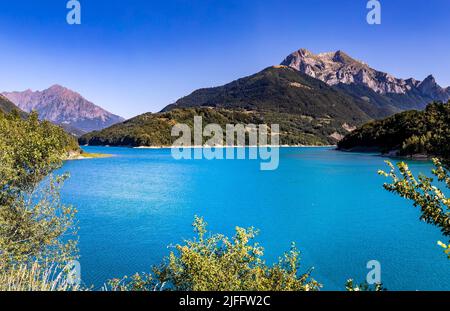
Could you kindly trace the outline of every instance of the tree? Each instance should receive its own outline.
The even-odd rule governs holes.
[[[420,219],[430,224],[437,226],[446,237],[450,237],[450,199],[446,197],[442,190],[433,184],[434,179],[421,174],[416,178],[411,171],[405,161],[397,164],[400,175],[398,175],[395,167],[391,162],[387,161],[386,162],[390,168],[390,173],[380,170],[379,174],[392,179],[392,182],[384,185],[385,189],[407,199],[412,200],[415,207],[419,207],[421,211]],[[436,177],[438,182],[444,183],[449,190],[450,188],[450,177],[448,171],[443,165],[441,161],[437,159],[432,159],[436,169],[432,169],[432,174]],[[439,240],[437,244],[444,248],[444,251],[450,260],[450,243],[445,244]]]
[[[76,257],[76,241],[69,238],[75,234],[74,221],[75,209],[60,202],[59,195],[59,190],[66,176],[50,176],[53,171],[62,165],[62,161],[67,152],[77,147],[76,141],[60,128],[48,122],[40,122],[36,113],[30,114],[26,119],[22,119],[16,112],[9,115],[0,115],[0,266],[2,273],[15,267],[26,265],[31,265],[37,262],[41,265],[50,260],[54,263],[63,263]]]

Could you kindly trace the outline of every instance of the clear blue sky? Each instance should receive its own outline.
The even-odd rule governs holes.
[[[442,86],[450,86],[450,0],[382,0],[382,25],[373,27],[366,23],[366,0],[296,0],[292,1],[238,0],[80,0],[82,7],[82,26],[71,26],[66,23],[66,0],[0,0],[0,91],[47,88],[56,82],[79,92],[88,99],[114,113],[127,117],[150,111],[156,111],[198,88],[220,85],[240,77],[252,74],[268,66],[280,63],[289,53],[302,47],[318,52],[331,51],[340,49],[376,68],[404,78],[424,79],[431,72]]]

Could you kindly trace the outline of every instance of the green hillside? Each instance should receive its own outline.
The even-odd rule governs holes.
[[[23,112],[16,106],[10,101],[7,98],[0,94],[0,113],[3,113],[8,114],[15,110],[17,110],[18,111],[20,115],[24,116],[27,115]]]
[[[295,114],[299,114],[315,118],[325,118],[354,123],[366,121],[371,118],[372,107],[362,100],[358,101],[318,80],[301,73],[291,68],[283,66],[275,66],[266,69],[254,75],[237,80],[223,86],[211,88],[200,89],[187,96],[180,99],[175,103],[166,107],[163,111],[167,111],[176,108],[199,107],[212,107],[230,109],[243,109],[251,111],[255,110],[259,111]]]
[[[204,123],[232,124],[279,124],[281,144],[298,145],[325,145],[334,144],[352,128],[380,115],[380,111],[370,103],[355,98],[324,83],[285,66],[274,66],[266,69],[254,75],[240,79],[223,86],[198,90],[168,106],[160,113],[147,113],[101,131],[86,134],[79,139],[80,144],[123,146],[167,146],[172,144],[171,129],[174,124],[183,123],[192,124],[195,113],[204,116]]]
[[[284,113],[262,112],[216,108],[183,108],[160,113],[147,113],[100,131],[91,132],[80,137],[78,142],[82,145],[102,145],[135,147],[140,146],[170,146],[177,137],[171,137],[171,128],[178,123],[188,124],[193,131],[194,116],[203,116],[203,125],[214,123],[219,124],[225,130],[225,124],[280,124],[280,138],[281,144],[300,145],[325,145],[335,143],[335,139],[329,136],[336,130],[346,131],[338,128],[341,124],[331,119],[315,119],[307,116]]]
[[[346,136],[338,145],[339,149],[352,151],[363,150],[375,150],[385,153],[390,153],[395,155],[404,156],[422,155],[427,156],[438,156],[446,159],[450,159],[450,102],[445,104],[441,103],[432,103],[423,111],[408,111],[397,114],[383,120],[369,122]]]
[[[55,145],[54,148],[64,152],[68,156],[81,153],[82,152],[75,137],[65,132],[62,128],[47,121],[39,121],[36,113],[28,114],[18,109],[17,107],[4,97],[0,95],[0,134],[5,140],[12,141],[17,139],[21,139],[19,135],[23,135],[23,131],[27,130],[31,133],[40,133],[40,135],[51,137]]]

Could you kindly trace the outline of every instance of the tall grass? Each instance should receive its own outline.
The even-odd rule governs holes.
[[[38,263],[34,263],[30,265],[22,265],[0,269],[0,291],[76,291],[80,290],[80,286],[73,283],[66,271],[54,265],[42,265]]]

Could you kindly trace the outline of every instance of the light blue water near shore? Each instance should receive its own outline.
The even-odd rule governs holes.
[[[343,153],[327,148],[282,148],[279,170],[273,171],[259,171],[259,161],[241,160],[195,160],[174,161],[169,150],[86,147],[87,152],[115,154],[113,158],[67,161],[62,170],[72,175],[63,188],[63,201],[77,207],[78,211],[81,264],[83,281],[99,288],[106,279],[150,270],[152,264],[157,264],[169,252],[168,245],[178,243],[193,236],[191,224],[195,214],[204,216],[213,231],[232,235],[235,226],[253,226],[262,230],[258,239],[265,248],[267,261],[272,262],[295,242],[302,253],[302,268],[316,267],[312,276],[325,285],[324,290],[342,290],[347,279],[365,280],[367,272],[366,263],[373,258],[381,263],[383,284],[390,290],[450,290],[450,266],[441,248],[436,245],[437,240],[444,240],[438,229],[418,221],[419,211],[413,208],[411,203],[383,190],[382,185],[385,179],[377,175],[377,169],[385,168],[384,159],[376,155]],[[415,172],[429,172],[431,165],[425,162],[415,162],[410,164]]]

